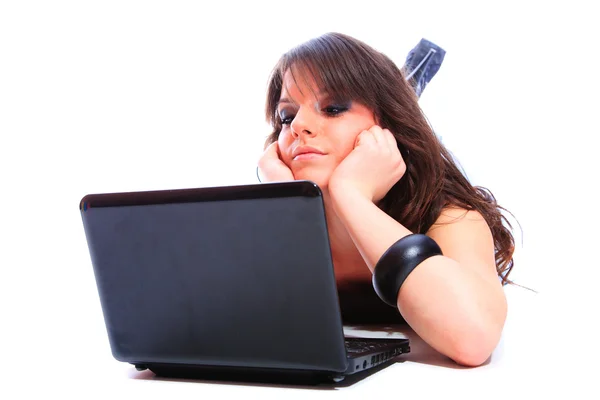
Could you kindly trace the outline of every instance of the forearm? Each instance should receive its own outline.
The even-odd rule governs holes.
[[[485,280],[478,274],[449,257],[435,256],[424,261],[408,276],[399,293],[398,306],[402,315],[420,337],[437,350],[462,364],[475,365],[483,363],[489,356],[499,340],[506,313],[506,304],[501,285]],[[341,219],[368,266],[372,271],[381,256],[393,243],[412,232],[387,215],[367,199],[346,189],[338,192],[332,191],[332,202],[337,215]]]
[[[334,210],[344,225],[371,272],[385,251],[394,243],[403,237],[413,233],[386,214],[370,201],[346,188],[330,188],[331,199]]]
[[[463,267],[457,262],[447,257],[437,256],[423,261],[408,277],[400,289],[398,300],[398,307],[404,318],[420,337],[435,349],[461,364],[474,366],[482,364],[489,356],[499,341],[506,315],[506,302],[501,285],[493,285],[474,272]]]

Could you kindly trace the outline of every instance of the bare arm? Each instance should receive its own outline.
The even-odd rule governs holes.
[[[507,310],[506,300],[495,267],[493,242],[490,230],[479,213],[455,209],[447,209],[427,234],[435,240],[442,249],[444,256],[431,257],[422,263],[408,276],[399,293],[398,306],[401,314],[420,337],[437,350],[463,365],[474,366],[480,365],[487,360],[499,341]],[[336,214],[341,219],[369,268],[372,272],[378,260],[393,243],[412,232],[387,215],[367,198],[346,186],[342,188],[331,187],[331,196]]]

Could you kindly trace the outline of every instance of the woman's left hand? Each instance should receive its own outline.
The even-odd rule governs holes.
[[[384,197],[387,193],[402,177],[406,170],[406,165],[398,148],[397,142],[390,131],[376,125],[367,130],[363,131],[357,137],[354,148],[349,154],[338,166],[334,171],[329,182],[329,191],[337,191],[356,190],[375,204]]]

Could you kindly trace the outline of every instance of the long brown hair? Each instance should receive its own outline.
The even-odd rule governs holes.
[[[360,103],[372,110],[379,125],[390,130],[394,135],[407,167],[405,174],[391,189],[378,205],[381,209],[412,232],[425,234],[438,218],[445,207],[458,207],[468,210],[476,210],[483,216],[491,230],[494,242],[497,271],[503,284],[510,283],[508,276],[513,268],[514,239],[511,226],[491,192],[483,187],[472,186],[458,167],[451,154],[440,141],[428,123],[418,103],[418,99],[413,89],[405,79],[405,74],[387,56],[358,40],[340,33],[328,33],[298,46],[282,56],[273,70],[269,81],[266,106],[266,118],[274,129],[265,142],[270,143],[276,141],[282,128],[282,123],[277,111],[285,73],[291,70],[295,80],[298,72],[305,77],[313,77],[321,90],[336,98],[352,100]]]

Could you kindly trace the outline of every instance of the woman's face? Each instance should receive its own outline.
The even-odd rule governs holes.
[[[282,129],[278,138],[278,143],[282,160],[292,171],[296,180],[310,180],[318,184],[321,189],[326,189],[333,171],[353,149],[358,135],[376,124],[373,112],[361,104],[344,99],[335,99],[320,90],[312,80],[305,84],[303,79],[294,80],[289,70],[284,76],[282,90],[277,110],[282,122]]]

